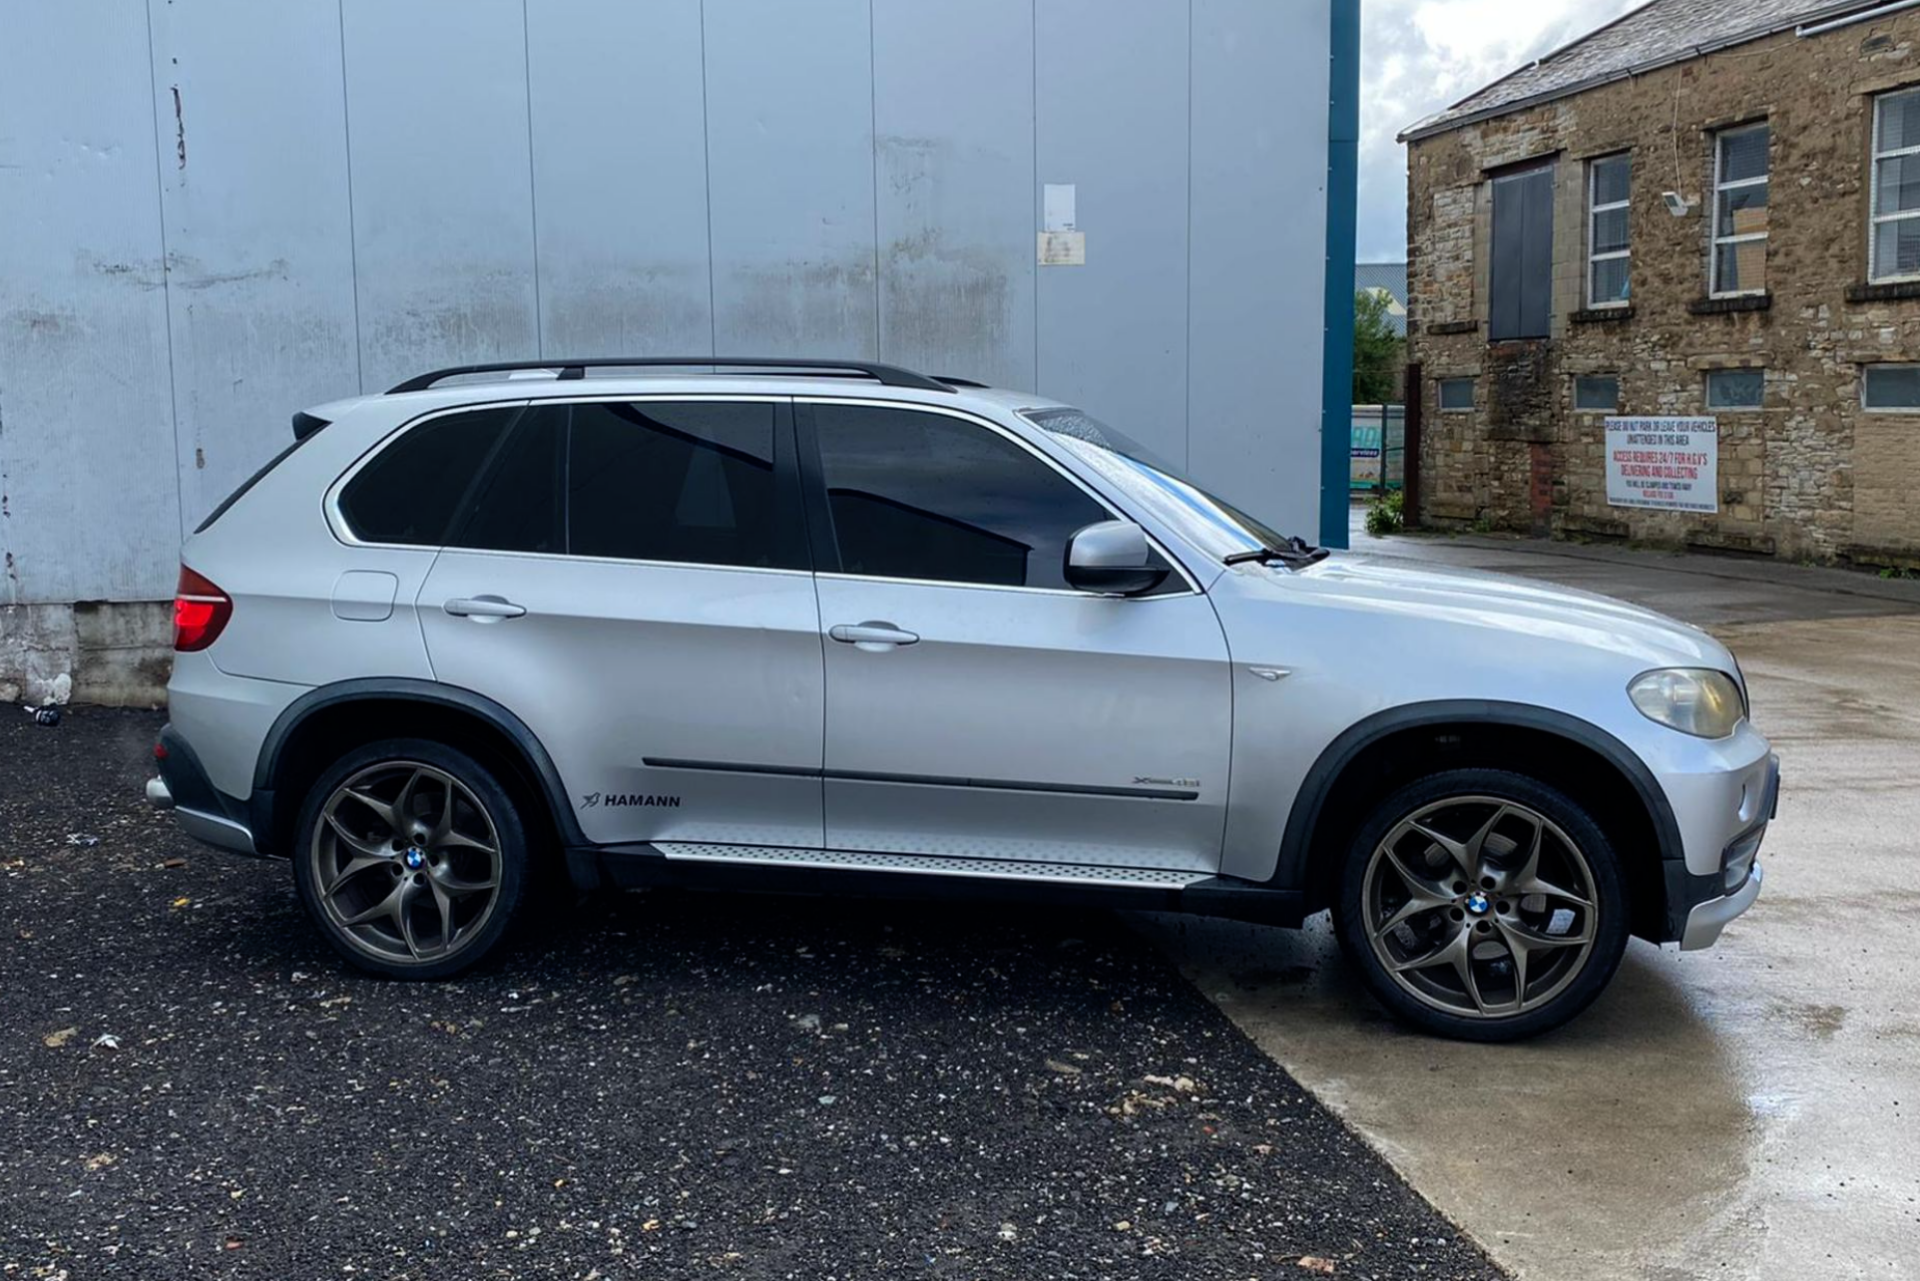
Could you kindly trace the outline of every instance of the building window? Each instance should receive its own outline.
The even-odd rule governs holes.
[[[1439,379],[1439,397],[1440,409],[1444,412],[1471,412],[1475,406],[1475,382],[1469,377]]]
[[[1706,404],[1709,409],[1722,410],[1756,410],[1762,408],[1764,391],[1764,371],[1760,369],[1727,369],[1710,371],[1706,375]]]
[[[1492,341],[1548,337],[1551,306],[1554,166],[1549,164],[1492,179],[1492,251],[1490,265],[1489,336]]]
[[[1920,279],[1920,88],[1880,96],[1875,100],[1870,231],[1870,277],[1873,282]]]
[[[1711,280],[1711,293],[1716,296],[1764,293],[1768,224],[1770,127],[1765,123],[1719,132],[1715,139],[1715,169]]]
[[[1920,365],[1877,364],[1866,366],[1863,371],[1863,407],[1868,410],[1885,412],[1920,411]]]
[[[1624,306],[1629,302],[1630,248],[1629,244],[1630,160],[1626,153],[1593,160],[1588,167],[1588,307],[1593,308]]]
[[[1602,375],[1585,375],[1576,377],[1574,385],[1574,409],[1581,412],[1610,412],[1616,410],[1619,404],[1619,380],[1617,375],[1606,374]]]

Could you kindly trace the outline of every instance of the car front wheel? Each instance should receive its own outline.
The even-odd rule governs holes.
[[[1618,967],[1630,931],[1627,895],[1618,860],[1605,835],[1583,808],[1557,790],[1521,774],[1491,769],[1459,769],[1418,780],[1389,796],[1362,827],[1346,859],[1334,916],[1341,943],[1374,995],[1396,1016],[1431,1033],[1471,1040],[1504,1042],[1537,1034],[1566,1022],[1593,1001]]]
[[[465,754],[435,741],[397,739],[365,746],[348,754],[317,781],[303,805],[294,860],[296,882],[304,907],[333,947],[358,967],[391,977],[425,979],[450,976],[481,960],[509,930],[520,907],[527,878],[527,837],[514,801],[490,771]]]

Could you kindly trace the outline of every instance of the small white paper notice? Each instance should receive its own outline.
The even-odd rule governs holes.
[[[1085,265],[1085,234],[1078,231],[1043,231],[1038,234],[1038,263],[1043,266]]]
[[[1043,230],[1049,232],[1069,232],[1077,230],[1076,203],[1076,188],[1074,184],[1045,184],[1043,190]]]

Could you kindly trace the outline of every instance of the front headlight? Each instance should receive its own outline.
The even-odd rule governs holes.
[[[1648,718],[1683,733],[1712,740],[1730,735],[1744,716],[1740,690],[1730,675],[1714,669],[1677,668],[1651,670],[1632,680],[1627,691],[1635,706]]]

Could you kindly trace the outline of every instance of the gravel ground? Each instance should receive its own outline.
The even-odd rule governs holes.
[[[406,986],[346,972],[299,915],[287,869],[194,847],[138,799],[159,715],[81,709],[50,730],[0,706],[0,1277],[648,1278],[725,1272],[748,1277],[1346,1277],[1498,1278],[1497,1269],[1112,915],[1006,911],[966,919],[936,907],[725,896],[643,896],[589,900],[566,930],[450,984]]]

